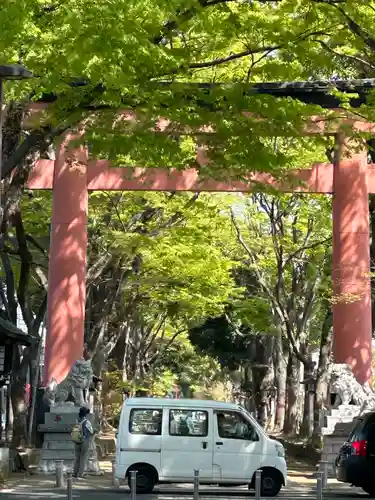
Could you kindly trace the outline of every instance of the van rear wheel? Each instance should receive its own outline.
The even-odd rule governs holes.
[[[273,497],[278,495],[283,484],[283,482],[280,474],[277,470],[270,468],[262,469],[261,482],[261,496],[266,497]]]
[[[151,467],[144,466],[136,467],[137,472],[136,479],[136,492],[140,494],[148,494],[152,492],[154,488],[155,484],[155,473]],[[128,485],[131,490],[131,485],[130,474],[128,476]]]

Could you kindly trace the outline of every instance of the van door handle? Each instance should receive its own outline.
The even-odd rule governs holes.
[[[208,443],[204,441],[202,441],[202,447],[203,449],[207,449],[207,445]]]
[[[219,441],[214,444],[218,445],[223,445],[223,442],[219,442]]]

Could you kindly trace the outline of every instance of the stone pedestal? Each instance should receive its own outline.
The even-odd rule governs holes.
[[[72,470],[75,458],[75,444],[71,438],[72,427],[76,422],[79,408],[65,403],[51,408],[49,413],[45,413],[44,424],[38,425],[38,430],[44,434],[44,441],[39,464],[37,472],[51,474],[55,472],[55,460],[64,460],[64,470]],[[92,446],[85,473],[92,475],[102,475],[103,473],[100,469],[97,457],[95,438],[91,440]],[[89,414],[89,418],[94,428],[94,415]]]
[[[325,425],[322,429],[322,433],[324,438],[323,445],[322,460],[327,461],[328,463],[328,471],[331,476],[334,476],[334,463],[340,449],[343,444],[347,439],[354,425],[355,419],[361,413],[361,407],[356,405],[340,405],[338,408],[329,410],[325,416]]]

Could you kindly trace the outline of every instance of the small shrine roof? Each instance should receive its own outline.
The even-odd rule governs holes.
[[[38,342],[38,338],[28,335],[27,333],[16,327],[13,323],[6,319],[0,316],[0,344],[2,344],[5,340],[9,340],[13,343],[18,343],[24,345],[29,345]]]

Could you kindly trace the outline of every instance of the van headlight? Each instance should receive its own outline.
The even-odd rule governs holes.
[[[283,445],[279,443],[277,443],[275,444],[276,452],[278,457],[285,458],[285,450]]]

